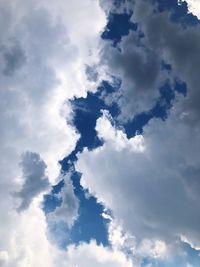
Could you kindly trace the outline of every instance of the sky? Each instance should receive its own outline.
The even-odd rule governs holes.
[[[0,118],[1,122],[0,135],[0,267],[196,267],[200,266],[200,110],[199,74],[200,64],[200,0],[76,0],[72,1],[64,0],[51,1],[43,0],[0,0]]]

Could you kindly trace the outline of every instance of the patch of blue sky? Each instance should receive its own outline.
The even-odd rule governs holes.
[[[101,109],[107,109],[114,118],[118,112],[116,104],[109,106],[104,103],[103,98],[100,97],[103,92],[106,93],[113,92],[114,89],[111,85],[104,81],[98,89],[96,93],[89,92],[86,98],[76,98],[71,101],[74,112],[74,117],[73,122],[77,130],[81,135],[76,148],[78,150],[82,149],[83,147],[87,147],[88,149],[92,149],[102,144],[98,138],[95,131],[96,121],[101,115]]]
[[[183,242],[181,244],[182,249],[186,252],[185,257],[185,261],[186,261],[192,265],[192,266],[196,267],[200,266],[200,250],[194,249],[188,244]]]
[[[46,214],[47,214],[54,211],[56,208],[57,207],[61,205],[62,201],[62,199],[58,198],[56,194],[55,194],[52,189],[51,194],[48,194],[44,195],[43,208],[43,209],[45,213]],[[63,187],[60,187],[60,191],[61,189]]]
[[[66,225],[60,224],[50,226],[53,234],[58,236],[60,232],[63,237],[59,242],[63,248],[69,243],[73,243],[77,244],[82,241],[88,242],[92,239],[95,239],[98,244],[108,245],[107,228],[107,221],[102,215],[104,208],[99,202],[98,204],[95,197],[91,196],[84,190],[80,184],[80,180],[81,174],[76,172],[74,168],[74,163],[77,159],[77,153],[81,151],[85,146],[89,149],[93,149],[98,146],[102,145],[102,141],[98,139],[95,128],[97,119],[101,116],[101,109],[108,109],[110,113],[114,118],[118,112],[118,107],[114,104],[110,106],[105,104],[101,95],[111,93],[116,89],[111,86],[105,80],[95,93],[89,92],[86,98],[76,98],[71,101],[74,113],[74,119],[73,123],[80,135],[80,138],[73,152],[60,162],[63,172],[68,172],[69,170],[73,173],[71,177],[74,188],[74,192],[78,199],[80,204],[79,209],[79,216],[72,228],[68,229]],[[51,194],[45,195],[44,198],[43,208],[45,213],[52,212],[56,207],[61,205],[62,200],[57,197],[57,195],[61,190],[64,185],[64,181],[62,180],[56,185],[52,187]],[[67,234],[64,236],[63,228]]]
[[[162,12],[167,10],[171,10],[172,11],[171,20],[175,22],[182,22],[180,23],[184,26],[194,26],[200,23],[197,17],[192,15],[193,14],[188,13],[188,6],[186,1],[182,1],[179,5],[177,0],[157,0],[158,4],[158,8],[159,12]]]
[[[68,244],[72,243],[77,244],[81,242],[81,241],[88,242],[94,238],[98,244],[109,245],[107,234],[107,220],[102,217],[102,214],[104,210],[104,206],[97,202],[96,198],[88,194],[88,192],[83,189],[80,183],[81,174],[74,170],[71,177],[73,184],[74,188],[74,192],[80,203],[79,210],[79,216],[70,230],[67,225],[63,223],[57,223],[48,226],[50,230],[55,239],[57,239],[58,243],[60,247],[65,248]],[[60,191],[64,185],[63,179],[59,184],[53,187],[51,194],[44,196],[44,210],[46,214],[55,210],[55,208],[61,205],[62,201],[57,195]]]
[[[86,98],[76,98],[71,101],[73,111],[74,115],[73,120],[73,124],[76,128],[80,135],[80,138],[77,143],[74,151],[60,162],[62,166],[63,171],[68,171],[73,165],[73,164],[77,159],[76,154],[82,151],[86,146],[90,150],[102,145],[102,141],[98,137],[95,128],[97,119],[101,116],[101,110],[106,109],[109,111],[113,118],[119,113],[118,109],[117,104],[107,105],[104,101],[102,95],[113,93],[113,91],[118,89],[119,85],[115,87],[115,88],[105,81],[103,81],[101,85],[98,89],[96,93],[89,92]]]
[[[113,41],[113,45],[116,46],[117,43],[120,42],[122,37],[128,34],[130,30],[136,31],[137,29],[137,24],[132,23],[130,20],[132,13],[128,14],[124,13],[120,14],[116,14],[112,13],[109,15],[108,22],[104,31],[102,34],[102,39],[112,40]]]
[[[109,244],[107,236],[107,220],[102,217],[102,214],[104,210],[104,206],[97,202],[96,198],[90,195],[80,186],[80,182],[81,174],[76,172],[73,172],[72,179],[75,190],[74,191],[80,202],[79,213],[79,217],[72,228],[70,232],[70,237],[74,243],[78,243],[82,240],[88,242],[92,239],[96,240],[97,244],[102,244],[107,246]]]

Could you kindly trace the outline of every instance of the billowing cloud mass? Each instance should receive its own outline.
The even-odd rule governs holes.
[[[199,226],[200,218],[198,218],[199,201],[198,200],[199,196],[198,191],[199,147],[200,142],[197,128],[192,129],[186,125],[180,115],[171,113],[171,117],[165,122],[157,119],[151,122],[145,127],[143,136],[137,136],[127,140],[122,131],[114,129],[108,119],[105,115],[97,121],[97,130],[99,134],[105,141],[104,146],[91,152],[86,150],[79,157],[78,166],[78,170],[83,173],[82,184],[98,197],[107,207],[112,209],[116,217],[123,221],[125,229],[133,234],[140,240],[145,238],[160,239],[168,242],[175,241],[183,235],[187,236],[197,246],[199,246]],[[192,146],[190,141],[192,135]],[[95,179],[92,178],[95,172]]]
[[[74,266],[85,267],[89,266],[106,267],[113,267],[111,266],[119,267],[123,266],[124,267],[133,267],[131,260],[128,260],[124,254],[122,252],[118,251],[113,251],[108,248],[104,248],[102,245],[98,246],[97,245],[94,241],[92,241],[88,244],[81,244],[77,247],[73,246],[69,246],[67,252],[70,266]]]
[[[119,45],[106,50],[108,71],[112,72],[122,80],[122,86],[119,99],[111,98],[117,102],[124,118],[129,119],[139,111],[150,109],[154,105],[162,80],[171,80],[170,84],[173,86],[173,79],[180,79],[187,83],[187,97],[176,93],[172,108],[168,113],[168,118],[164,121],[154,117],[144,128],[143,134],[128,139],[122,129],[118,129],[110,117],[104,112],[97,122],[96,129],[100,138],[105,142],[103,146],[92,151],[85,149],[83,153],[79,154],[77,165],[78,170],[83,174],[81,182],[84,187],[89,189],[90,193],[95,195],[107,208],[112,210],[114,216],[121,221],[125,230],[132,233],[140,243],[143,239],[161,240],[171,247],[181,240],[188,242],[194,247],[199,248],[200,244],[199,227],[200,219],[198,215],[199,205],[199,170],[200,146],[199,133],[200,129],[199,118],[199,76],[200,58],[199,54],[200,34],[199,24],[185,27],[181,22],[171,21],[171,12],[167,11],[160,13],[155,11],[157,5],[153,6],[153,1],[134,1],[135,5],[131,20],[138,23],[138,28],[144,35],[142,39],[138,39],[138,32],[129,32],[128,36],[123,37]],[[172,65],[171,75],[167,76],[159,65],[162,60]],[[145,16],[141,15],[144,10]]]
[[[192,24],[173,13],[173,8],[158,9],[158,1],[150,0],[105,1],[91,0],[59,0],[55,1],[39,0],[1,0],[0,5],[0,116],[1,126],[0,145],[1,149],[0,168],[0,266],[5,267],[87,267],[129,267],[154,266],[152,262],[142,259],[161,260],[171,259],[181,246],[181,241],[186,243],[194,250],[200,249],[200,200],[200,125],[199,121],[200,109],[199,98],[200,70],[200,24],[196,22]],[[102,115],[96,121],[96,134],[104,143],[94,150],[76,146],[81,134],[73,123],[71,106],[67,100],[77,97],[86,97],[88,91],[94,92],[104,79],[119,81],[120,87],[110,93],[98,94],[108,107],[115,103],[119,111],[114,118],[108,110],[102,110]],[[63,247],[58,236],[51,232],[52,228],[64,223],[70,231],[78,219],[82,194],[86,203],[92,194],[96,201],[104,205],[105,211],[101,216],[107,221],[108,245],[99,244],[94,240],[72,244]],[[160,96],[160,88],[167,82],[175,95],[164,121],[152,115],[150,120],[143,128],[143,132],[128,139],[124,125],[134,119],[136,115],[152,110]],[[138,26],[131,30],[116,43],[101,38],[110,13],[129,13],[131,22]],[[77,161],[68,173],[64,173],[59,162],[73,151],[77,153]],[[46,215],[42,208],[43,195],[47,193],[52,194],[58,201]],[[174,90],[175,81],[183,81],[187,86],[186,96]],[[199,16],[199,2],[188,0],[189,12]],[[80,181],[83,188],[76,186],[80,182],[70,177],[72,171],[79,171],[82,175]],[[58,192],[54,193],[51,186],[61,181],[65,181]],[[185,266],[191,266],[189,262],[185,262]],[[88,125],[80,125],[86,129]]]
[[[123,120],[133,118],[135,114],[150,110],[154,106],[159,95],[159,90],[166,80],[170,80],[176,76],[183,81],[187,82],[188,88],[188,97],[186,101],[185,109],[190,109],[194,116],[199,113],[193,109],[199,109],[197,101],[199,92],[198,87],[199,80],[198,69],[200,63],[198,55],[200,35],[199,32],[199,24],[195,27],[189,26],[185,28],[179,23],[175,23],[170,20],[171,12],[155,13],[153,7],[153,1],[134,1],[134,11],[130,21],[138,23],[138,31],[134,32],[130,31],[128,36],[123,37],[118,47],[109,46],[105,45],[103,61],[108,68],[108,72],[122,80],[121,90],[113,95],[109,101],[114,102],[116,101],[120,107]],[[173,71],[170,76],[168,71],[162,69],[162,61],[172,65]],[[144,38],[140,38],[141,31],[144,35]]]

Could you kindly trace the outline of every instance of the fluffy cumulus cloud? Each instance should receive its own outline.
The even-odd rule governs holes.
[[[2,0],[0,4],[0,113],[1,129],[0,144],[1,148],[0,165],[0,266],[11,267],[42,267],[67,266],[74,267],[97,266],[108,267],[113,266],[126,267],[141,266],[141,258],[166,259],[181,240],[188,243],[194,248],[200,247],[199,217],[200,167],[199,79],[200,56],[199,49],[200,37],[199,24],[192,26],[172,21],[170,11],[157,12],[156,1],[151,0],[119,1],[62,1],[46,1]],[[58,162],[73,150],[79,137],[74,127],[66,122],[71,120],[71,111],[67,101],[75,96],[85,97],[88,90],[94,91],[105,74],[108,78],[113,75],[121,80],[121,88],[104,99],[107,103],[117,102],[120,112],[118,123],[132,119],[137,114],[151,109],[159,97],[159,89],[167,79],[172,86],[174,79],[180,79],[187,83],[187,95],[176,94],[172,107],[165,121],[154,118],[144,127],[143,134],[128,139],[122,128],[118,128],[108,111],[102,111],[102,116],[97,120],[96,129],[98,136],[105,142],[102,146],[91,150],[85,149],[79,153],[76,168],[82,173],[81,184],[112,212],[112,217],[105,212],[102,216],[109,220],[108,231],[109,247],[97,245],[95,241],[68,246],[66,250],[59,250],[48,235],[48,226],[65,222],[70,229],[78,216],[79,201],[75,195],[73,185],[68,175],[59,175],[61,170]],[[114,47],[110,41],[102,40],[99,45],[101,33],[104,29],[109,12],[129,12],[134,7],[130,21],[138,23],[136,32],[131,31]],[[64,179],[65,185],[57,196],[61,201],[61,205],[45,217],[41,207],[41,201],[44,193],[60,179]],[[198,16],[198,3],[188,0],[189,10]],[[172,65],[171,72],[162,68],[163,61]]]
[[[50,183],[55,183],[60,170],[58,162],[73,149],[79,136],[71,125],[66,125],[66,119],[69,119],[70,113],[66,100],[75,96],[84,96],[87,90],[93,90],[95,84],[87,79],[85,72],[85,64],[96,64],[98,60],[98,45],[100,33],[105,24],[105,15],[99,5],[98,1],[52,1],[28,1],[19,0],[15,1],[0,1],[0,31],[1,35],[0,48],[0,111],[1,131],[0,144],[1,148],[0,165],[0,212],[1,216],[0,229],[0,265],[12,267],[57,266],[59,262],[60,254],[49,242],[46,236],[47,228],[44,215],[40,207],[40,201],[43,193],[47,190]],[[68,195],[72,191],[66,190],[65,201],[69,200]]]
[[[154,260],[166,260],[170,255],[170,250],[164,241],[157,239],[149,239],[145,238],[139,242],[138,241],[131,231],[124,230],[123,221],[112,217],[105,212],[101,215],[109,221],[108,230],[108,238],[111,245],[113,249],[125,253],[125,255],[129,255],[129,258],[132,262],[133,266],[141,266],[144,262],[144,257]]]
[[[199,18],[200,18],[200,5],[198,0],[187,0],[189,11]]]
[[[93,266],[104,267],[114,267],[112,266],[119,267],[133,267],[132,262],[132,261],[125,256],[125,254],[117,250],[113,251],[111,249],[107,248],[106,248],[101,245],[98,246],[95,241],[92,241],[88,244],[81,244],[77,247],[72,245],[68,247],[68,251],[67,251],[69,266],[74,267],[76,266],[81,267]]]
[[[166,121],[154,118],[145,126],[143,134],[128,139],[122,129],[115,128],[113,121],[106,112],[98,119],[96,127],[99,137],[104,140],[104,145],[92,151],[85,150],[79,154],[77,165],[78,170],[83,174],[81,184],[99,199],[105,206],[113,211],[114,216],[121,221],[125,230],[133,234],[141,247],[150,252],[154,247],[152,255],[157,255],[156,250],[166,252],[168,248],[173,254],[173,247],[177,245],[177,241],[187,241],[193,247],[199,248],[200,244],[199,227],[200,219],[198,215],[199,205],[199,170],[200,146],[199,133],[200,129],[199,118],[199,75],[198,71],[200,66],[199,49],[200,36],[199,25],[187,27],[179,22],[171,21],[171,11],[155,12],[156,8],[155,1],[134,1],[134,10],[131,20],[138,23],[138,30],[144,34],[142,40],[136,39],[137,33],[130,32],[128,36],[124,37],[118,47],[112,47],[108,54],[109,59],[106,63],[109,69],[122,79],[122,93],[119,99],[115,100],[118,104],[124,117],[133,117],[139,107],[144,111],[146,107],[152,106],[162,80],[178,78],[187,83],[187,97],[177,93]],[[159,60],[163,60],[173,66],[170,76],[164,74],[159,65]],[[132,106],[127,113],[127,105]],[[145,11],[145,16],[141,15],[141,11]],[[145,96],[149,102],[147,106]]]
[[[160,13],[155,11],[157,8],[157,1],[145,0],[147,1],[124,1],[124,7],[132,6],[133,13],[131,18],[131,22],[138,23],[138,31],[130,31],[128,35],[123,37],[121,42],[115,47],[110,45],[110,41],[106,43],[103,52],[104,57],[101,63],[106,65],[108,73],[121,79],[122,83],[120,91],[113,94],[111,99],[107,99],[107,101],[115,102],[119,105],[121,112],[122,120],[132,119],[135,114],[150,110],[155,104],[159,96],[159,90],[166,80],[170,80],[177,76],[188,84],[188,97],[185,109],[190,109],[194,116],[193,119],[195,120],[199,106],[197,101],[199,92],[198,88],[199,78],[198,72],[199,64],[199,42],[200,38],[199,31],[199,25],[186,27],[182,24],[173,22],[170,18],[174,11],[168,11]],[[168,71],[162,68],[163,60],[173,66],[173,71],[170,76]],[[143,38],[140,37],[142,32]]]
[[[123,221],[124,226],[126,230],[132,233],[140,240],[147,238],[155,240],[162,240],[168,243],[180,240],[182,235],[187,236],[188,240],[199,247],[199,226],[200,218],[198,217],[199,201],[199,177],[198,173],[199,165],[199,133],[198,127],[191,128],[184,122],[184,118],[177,114],[171,114],[171,117],[165,122],[157,119],[152,121],[145,127],[143,136],[136,136],[131,139],[127,140],[123,133],[119,130],[114,129],[108,119],[104,116],[100,118],[97,124],[97,130],[99,134],[105,141],[104,146],[91,152],[86,150],[79,156],[79,160],[77,164],[78,170],[83,173],[82,182],[84,187],[89,188],[90,192],[96,195],[107,207],[112,209],[116,217]],[[193,140],[191,145],[191,135]]]

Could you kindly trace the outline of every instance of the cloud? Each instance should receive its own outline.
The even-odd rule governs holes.
[[[0,264],[1,264],[7,261],[8,259],[8,255],[7,251],[0,251]]]
[[[1,128],[0,145],[1,149],[0,164],[0,212],[1,216],[0,229],[1,236],[0,245],[0,251],[4,251],[0,265],[8,267],[46,266],[50,267],[59,266],[60,252],[51,244],[46,235],[47,230],[46,219],[40,208],[42,190],[46,190],[48,184],[47,178],[52,185],[57,181],[60,170],[59,160],[61,160],[74,149],[79,136],[74,128],[65,121],[70,119],[70,109],[66,100],[75,96],[85,96],[88,90],[94,90],[96,84],[87,80],[85,72],[85,64],[96,63],[99,59],[98,51],[99,34],[105,23],[105,16],[97,1],[87,0],[83,1],[58,1],[51,3],[47,1],[28,1],[19,0],[15,1],[0,1],[0,31],[1,35],[0,48],[0,114]],[[19,201],[13,196],[13,192],[18,192],[22,202],[20,208],[24,211],[18,214],[15,209]],[[24,155],[21,168],[19,164],[22,155]],[[22,166],[24,173],[20,173]]]
[[[15,194],[15,195],[21,199],[21,203],[18,209],[19,211],[23,211],[23,210],[28,208],[32,201],[38,194],[47,190],[50,185],[47,177],[45,173],[47,167],[45,163],[40,157],[37,153],[30,152],[26,152],[22,157],[21,165],[23,174],[23,179],[24,181],[21,190]]]
[[[3,72],[4,74],[10,76],[8,75],[13,75],[15,71],[21,67],[25,63],[26,59],[26,58],[23,51],[20,46],[19,47],[16,43],[13,47],[5,49],[5,52],[3,48],[2,51],[3,49],[4,66],[5,64]]]
[[[138,23],[138,32],[130,32],[128,36],[124,37],[118,47],[111,47],[110,43],[106,43],[102,53],[105,58],[101,62],[106,65],[108,71],[122,80],[122,86],[120,91],[105,101],[115,101],[121,109],[122,122],[134,117],[137,113],[148,110],[154,105],[159,94],[158,89],[167,78],[171,81],[177,78],[187,83],[187,97],[175,94],[172,110],[168,113],[168,118],[164,121],[154,118],[145,126],[143,135],[137,135],[128,140],[122,129],[116,128],[114,122],[105,110],[102,117],[98,119],[96,127],[99,137],[104,140],[104,145],[92,151],[85,150],[79,155],[76,167],[82,173],[81,184],[92,194],[109,209],[113,211],[114,218],[121,222],[123,230],[136,237],[139,251],[143,254],[155,258],[163,253],[163,255],[173,254],[178,251],[179,243],[183,238],[194,248],[199,249],[199,227],[200,219],[198,215],[199,205],[199,157],[200,145],[199,134],[200,129],[199,118],[199,69],[200,65],[199,48],[200,35],[199,25],[187,25],[182,21],[172,21],[172,11],[156,12],[157,8],[154,1],[134,1],[134,11],[131,20]],[[172,66],[172,72],[164,72],[160,66],[163,60]],[[142,38],[138,38],[140,33],[144,34]],[[140,15],[144,10],[145,16]]]
[[[85,66],[96,66],[100,63],[99,52],[99,36],[106,23],[106,17],[98,2],[90,0],[82,1],[30,1],[17,0],[17,1],[0,1],[0,31],[1,35],[0,52],[0,113],[1,129],[0,144],[1,148],[0,167],[0,210],[1,216],[0,265],[10,267],[44,266],[48,267],[72,265],[88,266],[92,263],[98,266],[133,266],[122,252],[99,246],[94,242],[69,247],[68,251],[60,251],[48,240],[46,219],[40,208],[41,194],[47,188],[48,182],[55,183],[60,172],[58,161],[73,150],[79,135],[71,125],[67,125],[66,121],[70,116],[70,108],[65,100],[77,96],[85,96],[88,90],[95,90],[101,77],[96,80],[95,72],[89,79]],[[140,27],[146,35],[141,44],[133,33],[123,39],[121,45],[122,53],[110,49],[112,57],[107,64],[111,61],[116,65],[109,68],[122,78],[122,93],[129,102],[125,107],[126,101],[115,96],[122,110],[124,118],[132,111],[131,116],[151,106],[157,94],[158,86],[162,80],[162,74],[159,70],[160,60],[153,57],[158,53],[173,65],[175,74],[188,83],[188,98],[181,100],[181,104],[177,104],[168,121],[153,120],[145,129],[144,136],[136,136],[129,140],[124,133],[111,125],[109,116],[105,115],[98,121],[97,128],[100,137],[106,141],[103,147],[93,151],[84,150],[79,156],[78,167],[83,173],[82,183],[107,206],[112,209],[116,217],[123,220],[123,227],[141,239],[151,239],[147,246],[151,252],[160,251],[156,245],[157,240],[165,241],[174,240],[182,233],[195,246],[199,245],[198,218],[199,202],[199,157],[198,90],[199,76],[197,71],[199,66],[198,49],[199,36],[198,27],[185,29],[170,22],[166,14],[155,14],[151,16],[151,11]],[[78,203],[73,194],[72,184],[68,181],[60,195],[63,200],[62,205],[55,210],[54,220],[66,220],[70,226],[75,219],[78,211]],[[22,214],[15,211],[16,198],[12,197],[12,192],[20,192]],[[22,162],[24,176],[19,165],[21,155],[27,151]],[[145,78],[149,72],[149,87],[145,82]],[[132,68],[137,75],[128,72]],[[150,61],[155,68],[150,69]],[[138,70],[132,60],[137,62]]]
[[[122,83],[120,91],[112,95],[112,99],[109,98],[109,101],[117,102],[121,110],[122,122],[132,118],[138,113],[150,110],[155,104],[159,96],[159,89],[167,79],[172,81],[177,77],[188,84],[188,96],[185,100],[184,108],[186,112],[190,112],[193,117],[193,121],[198,120],[199,106],[197,100],[199,96],[198,90],[199,78],[198,71],[200,63],[199,58],[199,49],[198,45],[200,37],[199,32],[199,24],[192,26],[183,22],[186,17],[179,21],[173,22],[171,18],[173,14],[173,10],[168,10],[162,13],[158,12],[157,1],[146,0],[148,1],[131,1],[133,15],[132,13],[131,21],[138,24],[138,29],[134,32],[130,31],[128,35],[124,37],[117,47],[112,47],[108,41],[104,44],[105,47],[102,53],[104,58],[102,62],[107,68],[108,73],[116,76],[122,80]],[[172,66],[172,71],[170,74],[162,68],[162,64],[163,60]],[[125,9],[131,5],[125,1],[123,5]],[[143,36],[141,39],[141,33]]]
[[[156,54],[154,50],[144,46],[143,42],[138,37],[138,33],[130,32],[128,36],[123,37],[121,42],[117,48],[107,44],[103,56],[103,62],[107,67],[110,74],[115,76],[122,80],[121,90],[118,92],[113,94],[111,101],[117,102],[122,113],[123,121],[133,117],[134,115],[151,109],[159,95],[159,88],[167,77],[167,75],[161,72],[161,58]]]
[[[98,246],[95,241],[91,241],[89,244],[83,243],[78,246],[77,247],[73,245],[69,246],[67,252],[69,264],[69,266],[74,266],[85,267],[89,266],[106,267],[122,267],[120,266],[127,267],[133,267],[132,263],[122,252],[118,251],[112,251],[111,249],[104,247],[101,245]]]
[[[69,228],[71,227],[78,216],[79,202],[78,198],[75,196],[74,192],[74,188],[71,180],[69,174],[68,174],[63,177],[65,184],[61,191],[58,195],[57,197],[63,200],[60,206],[56,207],[56,209],[52,212],[48,214],[47,215],[48,222],[49,224],[56,223],[66,223]]]
[[[135,32],[130,29],[128,35],[122,37],[120,42],[115,46],[111,45],[110,41],[102,40],[102,58],[101,65],[107,72],[108,75],[117,77],[121,82],[121,88],[116,92],[106,97],[105,100],[109,103],[117,103],[120,109],[119,120],[125,122],[140,113],[148,111],[155,105],[160,95],[159,89],[165,84],[166,80],[173,80],[173,74],[171,77],[167,70],[162,68],[163,60],[165,59],[162,52],[158,51],[155,47],[150,45],[146,40],[144,33],[146,33],[142,26],[143,26],[143,22],[154,16],[154,6],[151,1],[125,1],[122,5],[124,8],[124,12],[129,12],[131,15],[130,6],[133,13],[131,18],[131,22],[138,23],[138,28]],[[104,6],[108,7],[105,2]],[[152,28],[152,34],[154,33]]]
[[[141,266],[144,262],[144,258],[148,258],[152,261],[160,260],[165,261],[171,259],[171,247],[161,240],[157,239],[142,239],[139,243],[138,241],[133,234],[133,233],[125,231],[123,227],[123,221],[112,217],[105,212],[101,215],[109,221],[108,226],[108,238],[111,245],[114,250],[117,250],[122,252],[129,256],[134,266]]]
[[[109,15],[109,13],[121,14],[126,13],[130,13],[132,11],[133,5],[133,1],[126,0],[118,1],[112,0],[108,2],[109,1],[103,0],[99,2],[102,8],[105,12],[108,17]]]
[[[172,65],[172,75],[186,82],[187,86],[187,96],[185,100],[184,104],[182,104],[183,111],[189,115],[188,122],[193,123],[198,122],[199,112],[199,104],[197,100],[199,97],[198,83],[200,82],[199,79],[198,69],[200,65],[199,48],[198,44],[200,39],[199,28],[199,23],[195,26],[189,26],[185,27],[180,23],[175,23],[170,20],[171,12],[164,12],[160,14],[154,14],[152,11],[140,24],[141,29],[144,33],[145,37],[143,41],[149,47],[154,50],[157,54],[161,54],[163,59],[167,62]],[[133,13],[133,19],[138,17],[137,13]],[[137,0],[136,5],[140,6],[140,4]]]
[[[124,37],[117,48],[110,47],[107,43],[105,53],[109,59],[104,61],[110,71],[122,79],[122,87],[119,98],[117,94],[113,95],[120,108],[125,120],[135,115],[139,111],[143,111],[151,107],[155,101],[161,79],[173,79],[177,77],[187,83],[187,97],[176,96],[169,118],[165,121],[154,119],[144,128],[144,135],[139,138],[142,142],[143,150],[134,151],[131,145],[138,136],[128,140],[122,131],[112,127],[109,116],[104,116],[98,120],[96,128],[100,137],[104,139],[105,143],[103,147],[92,151],[85,150],[79,157],[77,165],[79,171],[83,173],[82,184],[109,208],[113,210],[116,217],[124,221],[125,228],[135,234],[139,240],[146,238],[161,238],[169,243],[181,238],[182,233],[187,236],[187,241],[194,247],[199,248],[198,226],[199,222],[198,214],[199,176],[199,139],[198,135],[199,129],[199,91],[198,84],[200,83],[198,70],[200,66],[199,49],[198,45],[200,40],[199,25],[183,27],[181,22],[171,22],[171,11],[166,11],[161,13],[155,12],[156,6],[153,6],[152,1],[135,1],[132,22],[138,22],[138,29],[144,33],[142,41],[137,38],[137,33],[130,32],[128,36]],[[170,76],[165,76],[159,66],[162,59],[172,65],[172,71]],[[146,16],[141,16],[141,11],[144,11],[144,5]],[[154,64],[157,56],[158,63]],[[148,84],[144,85],[148,78]]]
[[[81,184],[93,194],[110,209],[113,211],[114,217],[121,221],[125,231],[129,232],[136,237],[137,243],[144,239],[161,240],[169,244],[173,244],[180,239],[183,233],[194,246],[199,246],[199,229],[200,217],[198,216],[199,202],[199,148],[200,141],[198,133],[199,127],[191,127],[185,122],[180,113],[175,110],[171,112],[167,121],[152,119],[150,123],[144,128],[144,136],[139,138],[140,142],[138,142],[138,135],[128,140],[124,136],[119,141],[118,136],[122,134],[121,130],[115,129],[112,125],[107,116],[103,115],[97,122],[96,128],[99,136],[104,138],[105,143],[103,146],[92,151],[85,150],[79,157],[77,164],[77,168],[82,174]],[[134,143],[134,149],[131,147]],[[110,133],[115,132],[115,135]]]
[[[188,4],[189,13],[190,11],[191,13],[199,18],[200,18],[200,6],[198,0],[188,0],[186,1]]]

